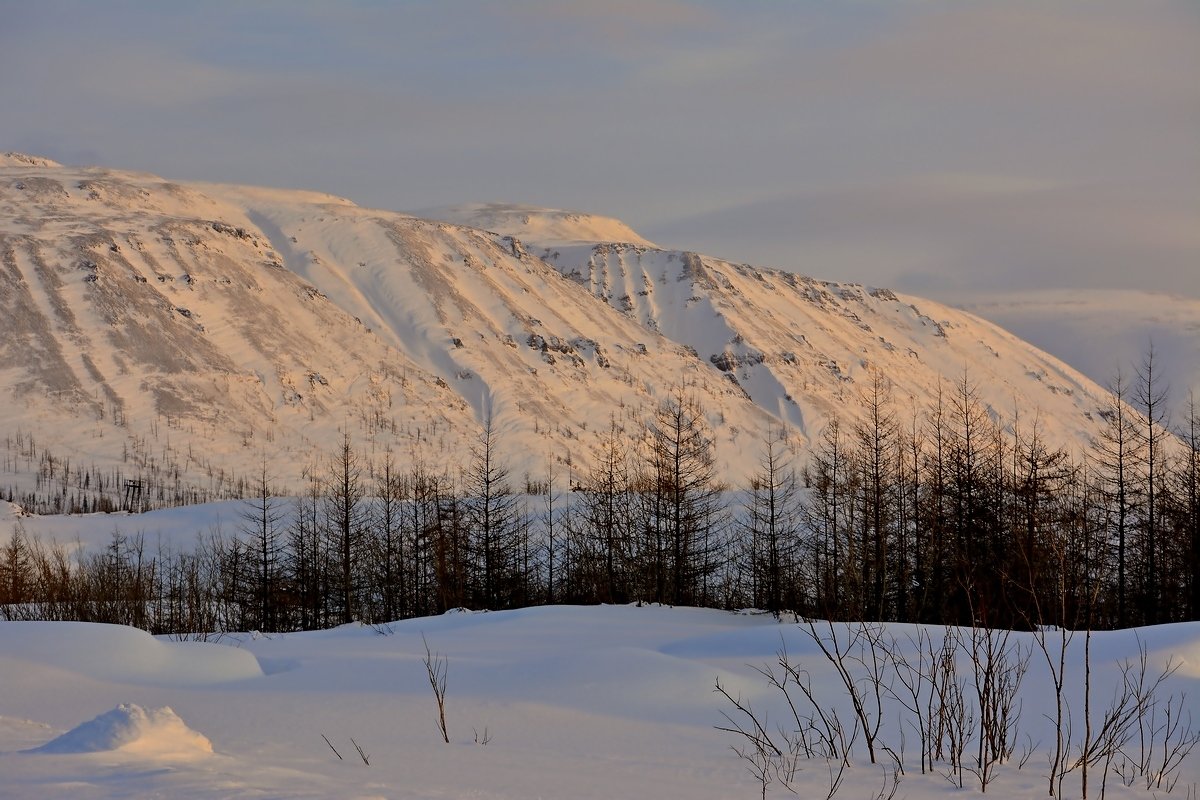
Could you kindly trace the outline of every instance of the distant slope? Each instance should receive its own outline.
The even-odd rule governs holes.
[[[494,203],[476,203],[428,209],[413,212],[415,216],[445,221],[513,236],[525,242],[535,243],[543,247],[597,243],[625,243],[651,247],[656,245],[642,237],[622,221],[609,217],[581,212],[541,208],[529,205]]]
[[[369,334],[364,325],[286,267],[267,239],[237,209],[190,188],[146,175],[35,166],[1,179],[0,282],[0,384],[10,404],[3,426],[38,431],[46,444],[100,461],[132,448],[137,461],[177,462],[183,469],[246,468],[265,452],[276,454],[294,479],[305,462],[330,447],[330,429],[371,430],[394,423],[450,440],[452,448],[468,439],[472,418],[468,405],[415,363]]]
[[[515,241],[467,228],[363,209],[327,194],[172,184],[152,175],[22,164],[0,176],[0,257],[5,268],[0,277],[0,385],[10,401],[0,422],[6,430],[38,431],[43,446],[84,460],[169,463],[186,472],[224,467],[248,473],[265,454],[278,477],[295,485],[305,467],[323,461],[345,429],[365,448],[394,447],[405,460],[414,455],[453,471],[465,464],[484,419],[493,418],[501,449],[517,475],[543,472],[550,456],[582,467],[612,414],[636,436],[641,418],[676,385],[686,383],[712,417],[739,421],[718,431],[723,453],[736,458],[744,449],[733,440],[766,427],[768,417],[711,365],[594,300]]]
[[[1175,408],[1186,403],[1189,390],[1200,400],[1200,299],[1146,291],[1061,290],[995,295],[961,300],[957,305],[990,320],[1068,362],[1102,385],[1110,385],[1119,368],[1129,380],[1153,344],[1156,371],[1169,389]]]
[[[662,250],[646,243],[589,243],[588,215],[574,215],[581,227],[571,230],[567,212],[520,206],[520,218],[499,214],[485,218],[496,231],[521,237],[526,245],[596,297],[647,327],[687,346],[737,380],[759,406],[811,435],[834,415],[853,418],[856,388],[868,371],[876,367],[893,383],[897,400],[920,408],[929,405],[938,375],[953,382],[964,376],[979,386],[980,398],[999,416],[1011,418],[1015,409],[1043,414],[1043,424],[1051,420],[1049,435],[1064,444],[1084,442],[1096,429],[1090,413],[1102,405],[1100,388],[1068,365],[981,318],[932,300],[897,295],[888,290],[822,281],[781,271],[736,264],[696,253]],[[554,238],[538,239],[538,232],[554,228]]]
[[[334,195],[222,185],[178,184],[145,174],[65,167],[8,155],[0,172],[0,431],[37,432],[39,442],[79,460],[170,467],[211,481],[224,470],[252,473],[265,457],[276,477],[295,486],[347,432],[367,452],[389,448],[453,471],[467,462],[483,422],[490,419],[514,476],[542,476],[551,457],[576,474],[586,467],[611,417],[635,443],[651,410],[681,384],[701,403],[716,434],[719,475],[740,484],[754,468],[766,428],[786,421],[799,445],[811,442],[833,415],[852,421],[863,382],[875,368],[894,384],[899,411],[906,417],[931,405],[941,380],[968,377],[997,417],[1038,411],[1048,439],[1077,448],[1095,431],[1102,390],[1064,364],[987,322],[937,303],[655,248],[616,220],[516,206],[480,206],[465,216],[497,232],[363,208]],[[633,241],[597,244],[600,235]],[[511,230],[533,236],[525,245]]]
[[[13,152],[8,152],[0,153],[0,167],[60,167],[62,165],[52,160],[42,157]]]
[[[939,378],[952,383],[964,377],[977,386],[980,399],[995,416],[1011,419],[1016,411],[1041,414],[1049,436],[1061,444],[1082,444],[1096,428],[1091,413],[1101,405],[1099,388],[1072,368],[988,322],[935,302],[853,284],[830,283],[785,272],[729,263],[697,254],[612,245],[562,251],[556,260],[566,274],[643,324],[689,346],[712,364],[734,376],[758,404],[813,435],[834,415],[853,421],[863,381],[877,368],[891,383],[899,406],[924,410],[933,403]]]
[[[389,212],[315,203],[307,196],[244,187],[208,186],[204,190],[235,203],[277,243],[290,268],[376,332],[379,337],[437,375],[470,405],[480,423],[490,416],[502,434],[518,469],[540,474],[550,453],[586,465],[598,434],[607,430],[610,414],[637,435],[640,418],[670,393],[672,385],[687,384],[711,417],[738,421],[719,430],[724,470],[746,466],[738,436],[764,429],[770,419],[725,377],[682,346],[599,303],[511,237]]]

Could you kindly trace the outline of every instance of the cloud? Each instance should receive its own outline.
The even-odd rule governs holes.
[[[711,31],[721,23],[721,17],[712,9],[698,3],[675,0],[659,0],[653,3],[642,0],[586,0],[564,3],[559,0],[513,0],[500,9],[485,3],[481,8],[492,16],[516,19],[522,27],[532,26],[559,33],[573,31],[602,39],[606,44],[620,47],[654,38],[688,36]]]
[[[1051,4],[1027,0],[1008,0],[1002,3],[929,3],[898,19],[898,24],[885,34],[839,53],[839,79],[878,85],[882,82],[911,96],[963,98],[1016,96],[1023,104],[1033,97],[1064,103],[1077,102],[1082,96],[1100,100],[1115,96],[1198,97],[1195,81],[1184,78],[1200,67],[1195,37],[1200,21],[1200,7],[1193,3],[1064,2]]]
[[[935,174],[872,184],[824,188],[721,209],[646,228],[641,233],[658,242],[715,252],[730,258],[780,266],[824,278],[858,281],[939,297],[966,290],[987,291],[1014,288],[1056,288],[1076,286],[1158,289],[1165,285],[1200,298],[1200,276],[1193,267],[1200,249],[1200,193],[1187,176],[1146,186],[1128,182],[1055,182],[1034,176],[962,174]]]
[[[1198,293],[1200,198],[1200,5],[1190,2],[1003,2],[787,3],[514,0],[503,4],[479,2],[179,4],[46,2],[14,6],[0,31],[0,106],[7,109],[0,147],[103,155],[112,166],[151,170],[179,179],[237,180],[329,190],[367,204],[403,209],[484,200],[525,202],[611,214],[656,238],[745,260],[760,260],[862,281],[979,287],[1009,282],[1126,285],[1130,269],[1154,288]]]

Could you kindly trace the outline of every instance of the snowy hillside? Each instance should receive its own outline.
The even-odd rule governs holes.
[[[138,460],[177,464],[185,472],[243,467],[264,451],[299,464],[330,443],[325,428],[391,425],[395,407],[406,409],[401,424],[453,449],[468,437],[473,418],[467,404],[408,358],[372,337],[361,323],[284,265],[268,240],[237,210],[190,188],[153,178],[93,170],[36,167],[6,171],[0,187],[3,329],[0,345],[0,381],[6,396],[5,430],[35,432],[45,445],[81,460],[110,458],[128,448]]]
[[[403,352],[440,378],[471,406],[479,423],[490,415],[499,428],[503,445],[526,471],[541,474],[548,453],[585,464],[595,435],[606,430],[609,416],[631,424],[669,393],[672,383],[686,383],[713,419],[723,416],[734,421],[718,433],[732,458],[739,430],[753,433],[767,424],[767,416],[718,373],[680,345],[595,302],[546,263],[528,254],[520,241],[473,229],[354,207],[315,205],[306,197],[244,187],[208,186],[205,190],[239,205],[253,221],[275,238],[290,268],[372,329],[385,343]]]
[[[755,402],[802,430],[816,432],[832,415],[852,416],[860,388],[876,368],[887,377],[902,408],[928,408],[940,376],[953,383],[964,375],[978,385],[980,398],[995,415],[1011,419],[1017,410],[1036,410],[1053,421],[1059,443],[1082,442],[1093,429],[1087,413],[1097,407],[1095,387],[1071,368],[984,320],[934,302],[859,285],[831,283],[789,273],[735,264],[692,253],[660,251],[631,246],[604,245],[586,250],[564,250],[547,256],[597,297],[619,307],[646,326],[696,349],[743,386]]]
[[[414,216],[445,221],[469,227],[498,232],[545,247],[598,243],[624,243],[652,247],[656,246],[642,237],[626,224],[611,217],[518,204],[477,203],[426,209],[413,212]]]
[[[983,299],[962,298],[961,307],[993,321],[1034,344],[1052,352],[1102,385],[1110,385],[1119,368],[1128,381],[1153,344],[1156,371],[1169,383],[1171,405],[1178,408],[1186,404],[1189,391],[1200,397],[1200,299],[1153,292],[1086,290],[1062,290],[1025,294],[990,295]]]
[[[719,475],[739,483],[753,470],[760,440],[774,420],[790,423],[799,442],[811,441],[834,413],[853,419],[862,385],[876,367],[893,385],[902,415],[929,407],[941,381],[967,376],[997,418],[1039,412],[1047,439],[1076,448],[1094,431],[1103,392],[1077,372],[987,322],[936,303],[655,248],[616,220],[515,206],[470,206],[451,214],[497,232],[370,209],[321,193],[173,182],[145,174],[57,166],[44,160],[10,154],[0,169],[0,389],[7,403],[0,427],[36,434],[38,447],[75,460],[166,467],[185,478],[218,481],[227,469],[247,474],[266,457],[278,478],[291,484],[333,449],[343,430],[365,449],[388,448],[451,468],[464,463],[484,421],[490,418],[513,474],[542,475],[548,459],[585,467],[611,416],[631,436],[640,437],[645,417],[680,384],[699,402],[715,432]],[[594,244],[601,236],[626,243]]]
[[[1072,368],[983,319],[933,301],[854,284],[838,284],[780,271],[733,263],[690,252],[660,250],[651,244],[615,239],[607,243],[588,243],[592,225],[585,220],[577,237],[560,226],[542,240],[537,236],[552,225],[539,220],[538,210],[524,207],[520,220],[500,215],[451,214],[446,217],[487,224],[506,234],[520,237],[527,247],[587,289],[597,299],[694,350],[737,381],[760,406],[812,436],[833,413],[853,417],[852,402],[865,374],[877,368],[892,382],[897,400],[920,407],[928,404],[938,375],[955,382],[965,374],[978,385],[982,400],[999,416],[1011,417],[1015,408],[1035,409],[1058,424],[1051,434],[1061,443],[1079,442],[1094,430],[1089,414],[1095,407],[1097,387]],[[546,210],[549,220],[560,221],[562,212]]]

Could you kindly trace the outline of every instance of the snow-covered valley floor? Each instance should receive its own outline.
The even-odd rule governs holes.
[[[734,710],[713,691],[716,680],[777,722],[785,721],[777,698],[753,667],[771,663],[784,642],[792,660],[810,673],[817,696],[840,702],[836,675],[798,625],[760,614],[663,607],[550,607],[504,612],[459,612],[376,627],[350,626],[322,632],[227,636],[211,642],[173,642],[127,628],[91,624],[0,622],[0,796],[18,798],[58,797],[729,798],[760,796],[760,788],[732,749],[721,712]],[[1185,709],[1200,718],[1200,624],[1096,634],[1092,643],[1096,707],[1109,702],[1117,677],[1115,662],[1137,654],[1139,638],[1154,669],[1172,656],[1180,666],[1163,691],[1187,694]],[[1053,696],[1044,659],[1035,651],[1021,689],[1021,729],[1038,747],[1023,768],[1003,765],[987,794],[1000,797],[1045,797]],[[914,731],[905,733],[907,769],[895,797],[972,796],[979,788],[959,790],[942,774],[919,775]],[[886,783],[886,770],[868,765],[861,740],[837,797],[874,797]],[[447,663],[446,717],[450,743],[443,743],[426,670],[423,638]],[[802,797],[825,797],[830,777],[824,761],[805,762],[794,786]],[[1188,797],[1200,775],[1195,752],[1182,767],[1174,796]],[[1077,662],[1068,669],[1067,692],[1078,701],[1083,678]],[[1126,789],[1110,776],[1109,797],[1151,797],[1145,789]],[[900,749],[892,709],[886,712],[881,737]],[[917,628],[894,625],[887,632],[905,643]],[[1081,656],[1082,638],[1075,639],[1071,656]],[[1073,720],[1079,737],[1082,723],[1078,707]],[[364,764],[353,743],[359,744],[371,763]],[[768,796],[788,796],[777,784]]]
[[[125,627],[85,623],[0,621],[0,798],[620,798],[761,798],[761,787],[731,747],[745,742],[716,728],[747,721],[715,689],[717,683],[755,710],[775,741],[792,715],[758,669],[775,666],[782,647],[799,674],[809,676],[815,699],[849,724],[853,716],[836,672],[802,624],[761,613],[630,605],[589,607],[555,606],[486,613],[460,611],[373,627],[354,624],[327,631],[210,636],[207,641],[180,641]],[[1159,686],[1156,709],[1144,708],[1145,729],[1164,724],[1168,700],[1180,734],[1200,731],[1200,622],[1094,634],[1091,643],[1093,721],[1098,727],[1121,681],[1120,663],[1132,664],[1134,678],[1143,651],[1151,681],[1170,662],[1176,671]],[[0,502],[0,526],[21,526],[33,539],[101,552],[113,535],[145,535],[147,547],[187,548],[199,531],[237,524],[240,503],[217,503],[132,515],[27,516]],[[1048,762],[1056,741],[1055,696],[1050,668],[1032,633],[1013,633],[1007,647],[1029,657],[1017,696],[1013,759],[998,767],[988,797],[1046,797]],[[879,741],[904,758],[895,798],[978,797],[979,781],[968,772],[960,790],[944,763],[923,776],[915,719],[898,705],[905,692],[894,660],[881,673],[896,695],[884,695]],[[887,798],[892,788],[889,769],[870,765],[861,735],[836,798]],[[1075,756],[1084,737],[1084,633],[1070,640],[1063,679]],[[914,642],[940,650],[948,628],[890,624],[879,629],[888,650],[930,670]],[[802,797],[826,798],[831,774],[825,761],[803,759],[791,786]],[[448,743],[443,742],[426,667],[426,645],[448,665],[445,701]],[[1175,769],[1175,790],[1157,797],[1196,798],[1200,781],[1200,747]],[[977,720],[969,631],[961,631],[956,677]],[[1106,796],[1151,798],[1141,777],[1129,789],[1110,774]],[[863,679],[868,652],[851,650],[847,664],[863,691],[871,686]],[[855,626],[817,624],[816,633],[846,637]],[[1065,778],[1063,797],[1079,796],[1079,770]],[[1049,630],[1044,641],[1055,661],[1059,632]],[[1099,797],[1100,770],[1092,769],[1089,797]],[[768,797],[793,797],[777,782],[768,787]],[[802,713],[811,713],[793,684],[790,690]],[[1139,748],[1132,727],[1129,754]]]

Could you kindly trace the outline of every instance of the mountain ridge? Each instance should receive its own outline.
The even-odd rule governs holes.
[[[348,434],[376,456],[384,449],[442,466],[466,463],[485,423],[491,423],[514,474],[541,475],[551,459],[570,471],[584,472],[610,420],[635,444],[652,409],[683,385],[704,410],[716,440],[718,475],[731,483],[742,483],[756,468],[758,447],[769,428],[785,425],[802,452],[835,414],[853,422],[855,396],[874,369],[892,381],[899,406],[925,408],[939,382],[967,375],[997,419],[1024,408],[1050,419],[1048,439],[1077,450],[1096,430],[1104,392],[1066,365],[984,321],[934,302],[654,247],[622,223],[618,229],[589,215],[517,206],[485,206],[494,225],[498,207],[528,234],[540,230],[551,238],[523,240],[509,233],[358,206],[345,198],[314,192],[171,181],[144,174],[8,158],[0,169],[0,231],[5,345],[0,345],[0,389],[10,397],[6,427],[44,432],[47,442],[82,457],[117,462],[133,440],[146,458],[205,473],[222,464],[246,472],[268,459],[281,480],[295,485]],[[628,230],[635,242],[588,242],[597,231]]]

